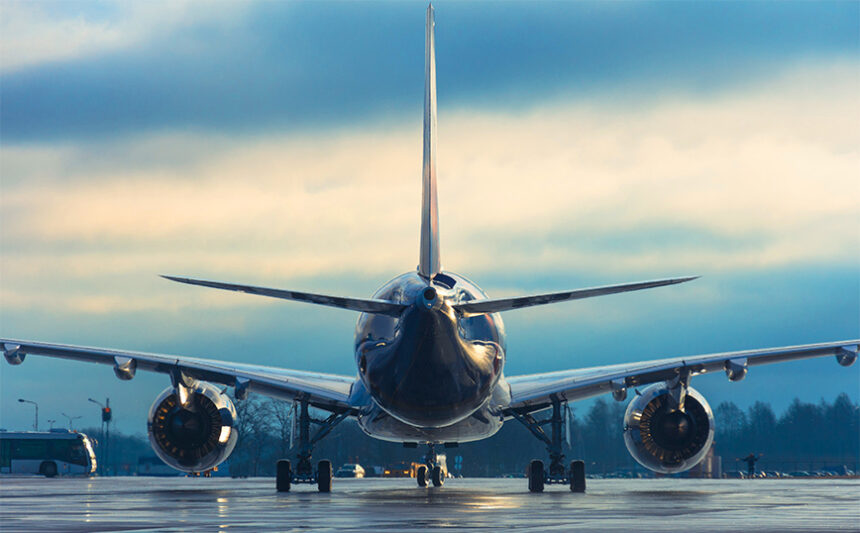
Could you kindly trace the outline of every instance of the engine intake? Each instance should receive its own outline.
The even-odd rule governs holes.
[[[213,385],[199,381],[188,393],[185,404],[181,403],[175,388],[169,387],[158,396],[151,407],[148,420],[148,432],[151,445],[158,456],[171,467],[184,472],[193,473],[210,470],[228,458],[236,444],[238,436],[236,431],[237,415],[232,401]]]
[[[711,408],[702,395],[691,387],[687,388],[683,411],[676,409],[670,395],[670,389],[664,384],[656,384],[648,387],[628,405],[624,420],[624,439],[628,450],[637,462],[653,471],[667,474],[676,473],[688,470],[700,462],[710,449],[714,434],[714,418]]]

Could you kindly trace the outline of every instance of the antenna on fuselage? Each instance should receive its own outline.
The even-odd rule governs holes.
[[[434,11],[431,3],[427,8],[425,51],[425,91],[424,114],[423,145],[422,200],[420,247],[420,258],[418,271],[421,276],[429,279],[441,271],[437,202],[436,169],[436,153],[437,119],[434,20]]]

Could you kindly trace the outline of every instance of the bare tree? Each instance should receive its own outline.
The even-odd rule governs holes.
[[[273,428],[278,438],[278,448],[281,458],[285,458],[289,455],[290,448],[289,444],[291,427],[292,403],[279,400],[271,399],[269,402],[269,409],[273,416]]]
[[[247,399],[235,402],[238,416],[237,428],[239,435],[239,441],[235,454],[236,467],[233,472],[239,475],[247,475],[256,476],[261,474],[260,466],[268,446],[272,439],[272,425],[273,415],[268,402],[263,402],[257,395],[250,395]]]

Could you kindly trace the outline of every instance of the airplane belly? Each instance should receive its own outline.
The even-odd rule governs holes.
[[[435,443],[450,442],[468,442],[484,439],[496,433],[501,427],[503,423],[501,417],[491,415],[488,408],[483,408],[467,418],[449,426],[438,428],[423,428],[407,424],[391,416],[379,407],[375,405],[369,414],[358,416],[358,424],[366,434],[377,439],[395,442],[431,442]]]
[[[443,427],[423,427],[412,425],[395,418],[373,401],[357,417],[360,428],[369,436],[382,440],[397,442],[431,442],[435,443],[454,442],[469,442],[483,439],[492,436],[501,428],[503,421],[500,410],[511,401],[508,386],[505,380],[501,377],[492,395],[483,405],[470,416],[453,424]]]

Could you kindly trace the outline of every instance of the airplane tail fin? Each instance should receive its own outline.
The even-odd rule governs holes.
[[[441,271],[437,202],[436,166],[437,116],[434,23],[434,12],[431,4],[427,10],[425,53],[425,92],[423,142],[422,205],[420,243],[420,258],[418,271],[421,276],[429,279]]]

